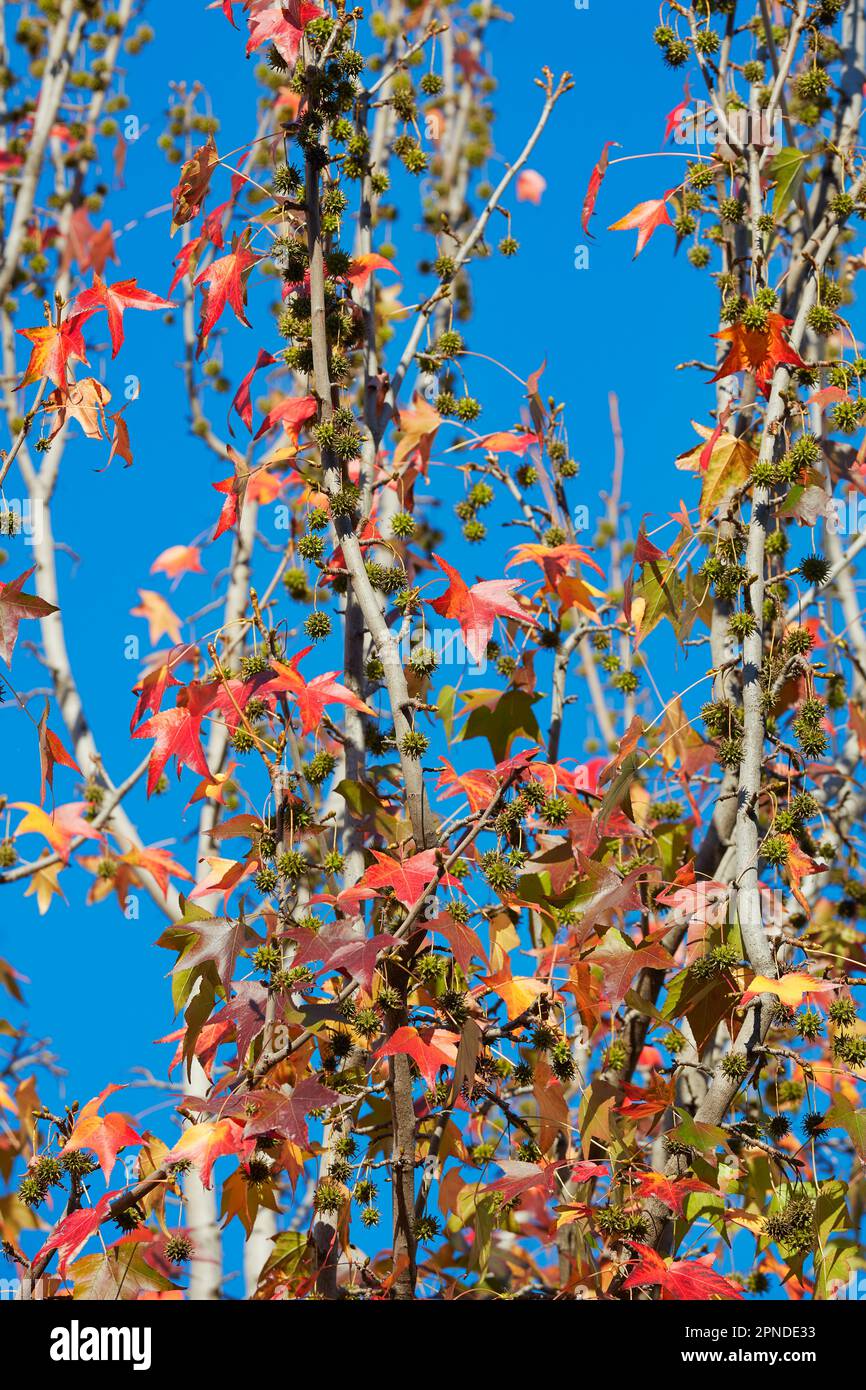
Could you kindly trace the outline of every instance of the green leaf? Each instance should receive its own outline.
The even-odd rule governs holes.
[[[795,198],[803,176],[807,155],[794,147],[784,147],[774,158],[769,167],[770,177],[776,181],[776,186],[773,205],[773,214],[777,219],[785,212],[789,201]]]

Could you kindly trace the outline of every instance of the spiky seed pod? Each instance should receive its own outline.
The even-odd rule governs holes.
[[[395,514],[391,519],[391,530],[392,534],[399,539],[409,539],[413,537],[417,528],[415,520],[411,513],[403,511]]]
[[[829,1018],[837,1027],[848,1028],[854,1025],[857,1017],[856,1008],[851,998],[843,997],[833,1001],[828,1010]]]
[[[721,1065],[722,1071],[727,1078],[733,1081],[743,1081],[749,1069],[749,1060],[745,1054],[736,1052],[729,1052],[723,1059]]]
[[[804,627],[789,629],[783,641],[783,651],[786,656],[805,655],[811,650],[814,644],[814,636]]]
[[[399,745],[400,751],[408,758],[415,760],[420,759],[429,747],[429,739],[419,731],[409,730],[402,738]]]
[[[663,50],[663,55],[666,65],[674,69],[680,68],[688,61],[690,53],[690,47],[687,41],[679,39],[673,39]]]
[[[711,258],[711,251],[704,245],[701,244],[690,247],[687,253],[687,258],[689,262],[694,268],[703,269],[709,265]]]
[[[165,1248],[165,1256],[171,1264],[179,1265],[188,1262],[192,1257],[194,1250],[193,1244],[188,1236],[177,1234],[172,1236],[167,1240]]]
[[[816,64],[803,73],[799,74],[795,80],[795,88],[797,96],[804,102],[820,101],[827,95],[830,79],[826,70]]]
[[[282,853],[277,859],[277,868],[280,875],[290,880],[296,880],[301,878],[308,868],[307,862],[301,850],[289,850]]]
[[[711,957],[720,971],[731,968],[739,964],[741,959],[739,952],[732,945],[726,944],[721,944],[713,949],[711,953]]]
[[[114,1218],[115,1222],[119,1229],[125,1233],[131,1233],[141,1226],[145,1218],[144,1213],[140,1207],[134,1205],[127,1208]]]
[[[824,1129],[824,1115],[818,1112],[809,1112],[803,1117],[802,1124],[802,1129],[805,1136],[810,1140],[816,1138]]]
[[[835,330],[838,322],[836,314],[825,304],[817,304],[812,306],[807,315],[808,326],[819,336],[830,336]]]
[[[830,564],[823,555],[813,553],[803,559],[800,564],[799,571],[802,576],[807,582],[816,586],[821,586],[826,583],[831,568]]]
[[[540,809],[540,816],[548,826],[557,827],[564,825],[571,813],[571,808],[565,798],[558,796],[551,796],[546,798]]]
[[[784,555],[790,547],[790,541],[788,535],[782,528],[769,533],[766,539],[766,543],[765,547],[768,555],[779,556]]]
[[[738,737],[722,739],[718,745],[717,758],[721,766],[728,769],[736,769],[741,764],[743,753],[743,739]]]
[[[487,532],[487,528],[485,524],[476,519],[471,519],[465,523],[462,534],[468,543],[480,543],[486,538]]]
[[[252,962],[254,968],[263,973],[268,973],[279,968],[282,964],[282,953],[279,944],[273,942],[260,945],[253,953]]]
[[[810,1008],[798,1013],[795,1018],[795,1027],[800,1036],[810,1042],[814,1041],[821,1033],[823,1029],[823,1020],[821,1014],[816,1010]]]
[[[304,560],[317,561],[321,560],[324,554],[325,546],[324,538],[319,535],[303,535],[298,542],[298,552]]]
[[[691,963],[690,970],[693,975],[699,979],[710,979],[716,976],[719,970],[719,966],[711,953],[706,955],[698,957]]]
[[[98,1168],[98,1161],[95,1156],[80,1150],[76,1150],[58,1156],[61,1167],[71,1176],[77,1178],[83,1178],[88,1176]]]
[[[757,620],[752,612],[741,611],[732,614],[729,620],[728,629],[732,638],[741,642],[748,636],[754,633],[757,629]]]
[[[790,851],[788,840],[784,836],[768,835],[761,846],[761,853],[769,865],[780,867],[787,863]]]
[[[278,884],[278,876],[275,870],[269,866],[261,868],[256,874],[254,880],[257,890],[264,895],[268,895],[274,891]]]
[[[307,781],[316,786],[321,785],[334,770],[336,766],[336,759],[334,755],[326,751],[319,751],[306,765],[304,770]]]
[[[852,1068],[857,1069],[866,1065],[866,1037],[847,1034],[842,1034],[835,1037],[833,1047],[834,1055],[842,1060]]]
[[[328,614],[321,611],[313,611],[306,619],[303,625],[306,633],[316,641],[322,640],[331,634],[332,626],[331,619]]]

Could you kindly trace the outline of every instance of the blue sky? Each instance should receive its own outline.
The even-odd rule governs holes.
[[[673,255],[673,233],[663,228],[638,261],[633,261],[634,233],[606,233],[607,224],[680,181],[683,161],[664,158],[612,166],[599,199],[587,270],[575,270],[583,192],[604,140],[620,141],[619,156],[660,150],[666,115],[681,97],[682,77],[665,69],[651,41],[653,7],[621,7],[613,46],[610,8],[596,0],[582,10],[563,4],[551,11],[516,0],[513,22],[492,29],[493,70],[499,82],[495,139],[500,162],[514,157],[535,122],[541,95],[532,80],[544,64],[573,71],[576,89],[562,101],[530,162],[548,181],[540,207],[510,201],[521,252],[514,261],[496,257],[474,269],[475,316],[465,335],[471,350],[492,354],[523,378],[548,359],[542,389],[567,402],[568,437],[582,472],[570,495],[597,517],[613,456],[607,392],[619,396],[626,449],[625,498],[634,529],[642,513],[675,511],[681,494],[694,505],[693,480],[674,470],[673,457],[694,442],[689,419],[706,419],[713,398],[698,374],[675,372],[677,361],[709,355],[714,293],[710,280]],[[213,524],[220,502],[209,484],[227,473],[189,433],[179,371],[180,339],[157,315],[129,313],[122,357],[105,363],[107,383],[120,398],[125,374],[138,375],[142,394],[127,412],[135,450],[135,467],[97,472],[105,460],[97,445],[77,439],[67,449],[56,505],[55,536],[76,554],[59,556],[68,641],[86,709],[115,781],[127,775],[145,749],[127,738],[139,662],[127,660],[124,640],[135,633],[147,650],[144,624],[130,615],[139,587],[159,589],[182,614],[215,597],[208,579],[187,578],[172,596],[163,576],[149,576],[151,562],[166,546],[190,542]],[[31,1031],[50,1038],[69,1075],[65,1094],[86,1100],[110,1081],[126,1081],[136,1065],[163,1072],[169,1052],[152,1041],[172,1029],[167,954],[152,947],[162,921],[145,899],[140,921],[125,922],[113,900],[86,908],[84,875],[70,871],[62,880],[69,899],[41,919],[19,887],[7,888],[0,928],[0,953],[32,980],[26,992]],[[157,38],[130,66],[126,87],[143,132],[127,153],[126,188],[106,208],[116,228],[132,224],[117,241],[121,262],[115,278],[135,276],[152,291],[166,293],[178,243],[169,241],[167,214],[147,215],[168,202],[175,174],[157,148],[170,80],[205,83],[222,124],[221,151],[243,144],[254,125],[254,83],[244,64],[242,36],[196,1],[151,0],[147,14]],[[11,800],[38,800],[38,768],[33,729],[7,704],[4,789]],[[195,817],[177,818],[194,784],[187,772],[179,791],[147,805],[139,794],[128,808],[148,844],[194,833]],[[469,383],[484,403],[483,430],[508,429],[519,417],[521,390],[506,374],[474,362]],[[254,332],[233,324],[225,344],[229,374],[238,380],[263,345],[275,346],[263,296],[252,295]],[[504,536],[492,525],[487,541],[468,555],[458,535],[445,554],[486,579],[502,575]],[[407,270],[402,300],[410,303],[418,245],[408,219],[396,228],[397,263]],[[580,757],[586,717],[575,709],[563,753]],[[22,651],[12,671],[19,689],[44,682]],[[28,548],[19,539],[3,574],[7,579],[30,565]],[[59,771],[59,800],[72,799],[74,778]],[[433,483],[449,499],[454,486],[436,469]],[[193,847],[180,841],[175,852],[192,868]],[[486,746],[474,744],[469,766],[486,757]],[[211,408],[220,425],[229,398]],[[130,1092],[132,1109],[153,1098]],[[229,538],[222,539],[220,565],[229,557]]]

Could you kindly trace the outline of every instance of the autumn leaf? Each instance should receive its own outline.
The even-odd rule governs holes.
[[[661,199],[651,200],[638,204],[627,214],[609,227],[608,230],[628,230],[637,229],[638,235],[634,259],[640,254],[658,227],[664,225],[673,226],[666,207],[666,201],[671,195],[670,190]]]
[[[673,964],[673,958],[657,939],[635,948],[617,929],[610,929],[605,934],[601,943],[588,958],[593,965],[601,965],[603,974],[603,996],[613,1005],[617,1005],[625,998],[636,974],[643,969],[667,971]],[[664,936],[664,929],[658,935]]]
[[[430,849],[416,854],[395,859],[379,851],[372,851],[375,863],[367,868],[356,888],[381,891],[387,889],[392,890],[396,899],[408,909],[412,908],[422,897],[440,872],[437,851]],[[442,873],[438,880],[438,886],[455,888],[464,892],[460,881],[450,874]]]
[[[85,436],[92,440],[102,440],[107,430],[105,406],[111,401],[111,394],[105,386],[94,378],[85,377],[53,392],[44,400],[43,413],[54,418],[49,438],[53,439],[70,420],[74,420],[80,425]]]
[[[48,911],[55,896],[60,896],[62,900],[66,901],[63,891],[59,885],[59,876],[64,867],[62,863],[55,862],[42,868],[37,867],[32,875],[24,896],[35,896],[39,915],[44,916]],[[45,851],[41,858],[50,858],[49,852]]]
[[[401,436],[394,450],[393,461],[395,469],[418,452],[422,466],[426,468],[434,438],[442,422],[442,418],[434,408],[420,395],[416,393],[413,399],[411,408],[402,410],[399,417]]]
[[[363,929],[359,931],[352,922],[338,921],[324,924],[316,933],[302,928],[287,930],[284,935],[298,944],[293,959],[294,966],[320,961],[327,971],[343,971],[365,990],[370,991],[378,959],[381,953],[398,942],[398,938],[386,932],[368,937]]]
[[[151,573],[164,573],[172,579],[178,579],[188,573],[205,573],[201,560],[201,549],[197,546],[174,545],[160,553],[151,566]],[[150,641],[155,645],[153,636]]]
[[[758,974],[751,979],[741,1001],[743,1005],[762,994],[774,994],[787,1008],[796,1008],[808,997],[832,991],[838,988],[837,982],[818,979],[804,972],[794,971],[778,979],[774,979]]]
[[[265,1134],[276,1134],[303,1147],[308,1147],[309,1139],[306,1117],[311,1111],[330,1108],[342,1099],[338,1093],[311,1077],[302,1079],[288,1094],[283,1089],[250,1091],[244,1098],[243,1113],[248,1117],[244,1132],[245,1137],[253,1139]]]
[[[168,760],[175,758],[178,777],[184,765],[204,777],[210,778],[210,772],[200,742],[202,721],[212,708],[216,692],[212,684],[203,685],[194,681],[189,687],[182,687],[178,693],[176,707],[154,715],[133,733],[133,738],[151,738],[156,741],[150,757],[147,796],[153,795]]]
[[[718,507],[724,506],[736,490],[748,481],[758,454],[746,437],[733,435],[724,430],[712,431],[692,420],[693,429],[707,442],[682,453],[674,460],[678,469],[699,473],[702,479],[702,487],[699,511],[701,523],[706,524]]]
[[[619,142],[613,141],[607,141],[604,145],[600,156],[592,171],[585,196],[583,202],[581,216],[581,226],[586,235],[594,239],[589,229],[589,223],[595,209],[595,205],[609,162],[609,150],[613,147],[619,147]]]
[[[269,694],[287,693],[297,701],[301,718],[301,730],[304,736],[319,726],[326,705],[336,703],[370,715],[375,713],[371,707],[356,694],[335,679],[338,673],[333,671],[306,680],[297,670],[298,663],[313,649],[306,648],[291,659],[288,664],[274,660],[270,666],[277,676],[260,687],[257,693],[262,696]]]
[[[174,303],[138,286],[135,278],[116,282],[108,287],[98,274],[94,274],[93,286],[79,294],[75,302],[75,311],[92,313],[102,307],[108,311],[109,328],[112,345],[112,357],[116,357],[124,341],[123,316],[125,311],[130,308],[148,311],[167,310],[176,307]]]
[[[91,314],[87,313],[76,313],[58,325],[49,325],[41,328],[16,330],[33,345],[30,358],[23,378],[16,389],[20,390],[29,384],[47,379],[61,389],[66,389],[70,362],[87,362],[86,351],[81,329]]]
[[[63,766],[80,773],[80,768],[73,758],[67,751],[58,737],[48,728],[49,702],[46,697],[43,713],[38,724],[40,766],[40,805],[44,805],[46,785],[53,792],[54,767],[58,765]]]
[[[741,371],[749,372],[755,376],[756,383],[764,395],[768,396],[776,368],[782,365],[806,367],[801,357],[785,338],[784,331],[792,321],[777,313],[767,312],[765,327],[748,327],[742,322],[736,323],[712,335],[730,344],[726,357],[711,380],[716,381]]]
[[[40,807],[28,802],[14,802],[10,805],[15,809],[22,809],[27,813],[15,829],[15,837],[30,833],[41,834],[64,862],[68,860],[74,839],[101,839],[101,835],[83,815],[90,809],[90,803],[84,802],[69,803],[55,808],[50,816]]]
[[[266,414],[260,427],[254,438],[258,439],[278,424],[282,424],[287,434],[296,442],[300,428],[317,414],[318,404],[315,397],[285,397]]]
[[[178,184],[173,191],[173,205],[171,229],[172,237],[178,228],[190,222],[198,213],[207,194],[213,172],[219,160],[215,143],[211,135],[206,144],[198,149],[182,167]]]
[[[58,1268],[61,1278],[65,1278],[68,1265],[108,1217],[111,1205],[122,1194],[118,1192],[105,1193],[92,1207],[85,1207],[71,1212],[60,1221],[41,1248],[34,1257],[34,1264],[40,1263],[56,1250],[58,1256]]]
[[[523,202],[529,202],[538,206],[547,187],[547,183],[543,176],[537,171],[532,169],[523,169],[518,176],[515,188],[515,194],[518,201]]]
[[[742,1300],[742,1291],[716,1272],[703,1260],[675,1260],[668,1263],[653,1248],[629,1240],[628,1244],[637,1252],[638,1259],[623,1285],[623,1289],[651,1286],[660,1286],[666,1295],[674,1299],[707,1300],[717,1298]]]
[[[106,1184],[115,1165],[117,1152],[128,1145],[141,1143],[141,1137],[128,1123],[125,1116],[118,1112],[113,1112],[103,1116],[98,1113],[107,1097],[123,1087],[109,1085],[98,1096],[87,1103],[80,1112],[61,1152],[67,1154],[84,1148],[91,1149],[97,1156]]]
[[[594,1161],[566,1162],[559,1160],[548,1163],[537,1164],[514,1160],[497,1160],[499,1167],[503,1169],[504,1176],[487,1185],[484,1191],[498,1193],[503,1203],[510,1203],[527,1192],[541,1188],[546,1195],[564,1195],[568,1184],[585,1182],[609,1176],[609,1164]]]
[[[182,953],[171,973],[176,974],[210,962],[215,964],[219,978],[227,992],[230,987],[237,959],[249,936],[249,929],[241,916],[237,919],[209,918],[191,923],[189,930],[194,938]]]
[[[506,431],[499,431],[480,436],[456,447],[461,448],[483,449],[491,454],[510,453],[524,457],[530,448],[539,446],[539,439],[537,434],[527,431],[518,432]]]
[[[444,1030],[431,1028],[419,1030],[411,1026],[401,1026],[373,1055],[376,1060],[400,1054],[408,1055],[414,1061],[430,1089],[435,1087],[438,1072],[442,1067],[453,1068],[456,1058],[457,1035]]]
[[[181,621],[164,598],[156,591],[138,590],[141,604],[130,611],[132,616],[138,616],[146,619],[149,627],[149,639],[152,646],[156,646],[163,636],[169,636],[175,646],[180,643],[182,626]]]
[[[207,1121],[189,1126],[173,1149],[165,1157],[165,1164],[189,1161],[196,1170],[204,1188],[211,1188],[213,1166],[220,1157],[250,1153],[256,1142],[245,1138],[243,1124],[231,1118],[214,1121]]]
[[[246,326],[250,326],[245,314],[247,282],[252,269],[262,257],[251,251],[245,240],[234,238],[232,251],[227,255],[214,260],[196,277],[194,284],[198,287],[205,285],[198,339],[198,353],[202,353],[210,334],[228,303],[239,321]]]
[[[466,584],[459,572],[435,553],[433,559],[449,578],[449,586],[445,594],[431,601],[431,608],[441,616],[455,620],[459,623],[467,649],[475,662],[481,664],[497,617],[510,618],[526,623],[534,623],[534,618],[517,603],[512,594],[519,586],[518,581],[502,580],[484,581],[471,587]]]
[[[388,270],[395,273],[399,273],[396,267],[391,260],[377,253],[369,252],[360,254],[352,259],[348,270],[343,278],[358,289],[363,288],[373,273],[378,270]]]
[[[695,1178],[681,1178],[673,1180],[660,1173],[652,1171],[641,1175],[634,1194],[642,1200],[653,1197],[664,1204],[677,1216],[682,1216],[684,1202],[690,1193],[716,1191],[710,1185]]]
[[[265,350],[260,350],[253,365],[241,382],[233,398],[231,409],[235,410],[251,433],[252,427],[252,409],[251,386],[253,379],[257,373],[265,367],[274,364],[277,359],[269,352]],[[230,422],[228,430],[233,433]]]
[[[264,43],[272,43],[286,64],[292,67],[296,61],[304,27],[312,20],[321,16],[322,12],[318,7],[303,0],[283,0],[283,3],[275,3],[259,9],[249,18],[249,38],[246,51],[248,56]]]
[[[445,911],[427,921],[428,930],[432,933],[437,933],[445,938],[456,962],[468,977],[473,958],[477,957],[487,966],[487,956],[480,939],[472,927],[456,919],[449,912]]]

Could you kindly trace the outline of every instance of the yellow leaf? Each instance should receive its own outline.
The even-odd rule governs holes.
[[[60,863],[55,863],[35,872],[24,896],[36,895],[37,899],[38,909],[40,916],[47,913],[54,895],[59,895],[65,900],[64,894],[58,883],[58,877],[63,867]]]
[[[743,1002],[761,994],[775,994],[785,1006],[792,1008],[797,1007],[806,996],[835,990],[839,987],[836,982],[819,980],[804,972],[793,972],[775,980],[762,975],[757,975],[753,977],[743,998]]]
[[[756,451],[747,440],[723,431],[713,444],[706,468],[702,465],[701,457],[706,444],[699,445],[679,455],[675,461],[677,469],[697,472],[703,480],[699,511],[701,523],[705,523],[734,490],[746,482],[750,475],[752,466],[757,457]],[[706,441],[711,440],[713,432],[692,420],[693,428]]]

